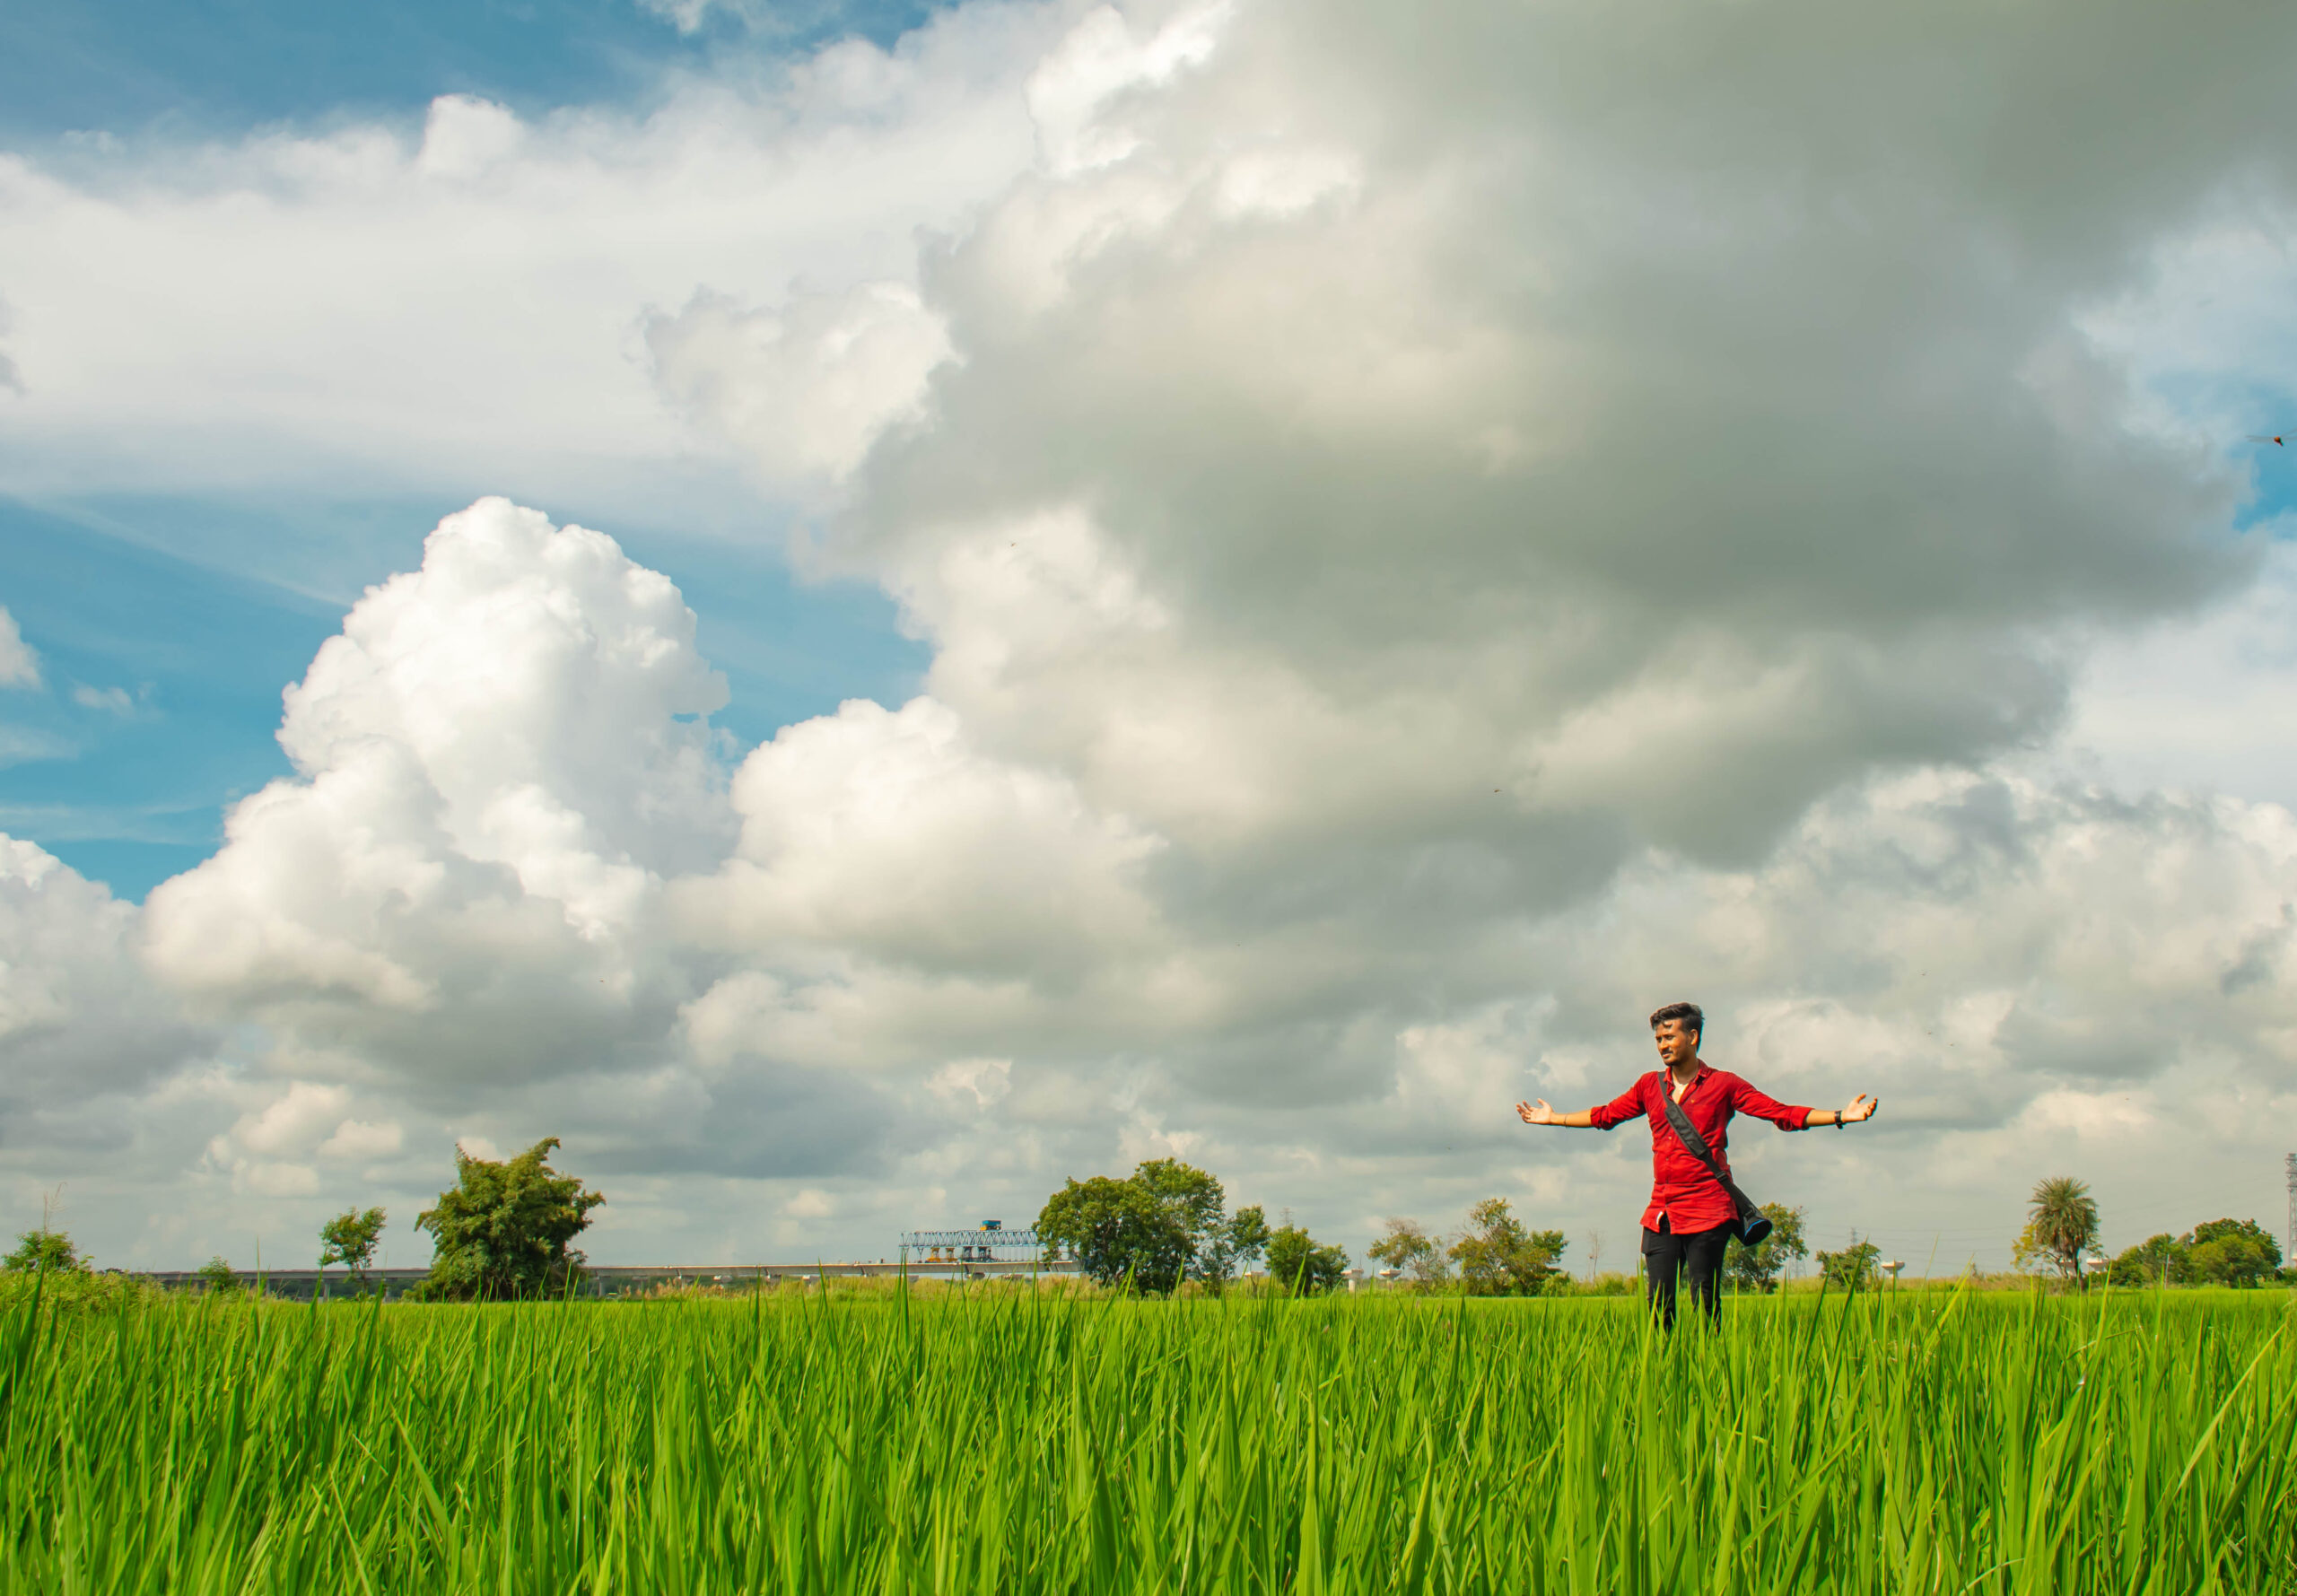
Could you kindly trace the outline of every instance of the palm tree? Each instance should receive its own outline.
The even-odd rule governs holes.
[[[2081,1256],[2093,1245],[2099,1230],[2099,1210],[2085,1183],[2070,1177],[2051,1177],[2039,1182],[2030,1200],[2031,1234],[2057,1264],[2062,1275],[2071,1279],[2078,1275]]]

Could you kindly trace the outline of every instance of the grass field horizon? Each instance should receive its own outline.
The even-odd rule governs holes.
[[[2286,1291],[2104,1292],[2065,1298],[1936,1291],[1728,1300],[1721,1333],[1654,1334],[1634,1299],[1236,1298],[1167,1303],[1026,1292],[865,1292],[468,1306],[311,1304],[153,1294],[81,1305],[18,1289],[0,1298],[0,1583],[21,1592],[535,1592],[1508,1591],[1589,1592],[2284,1592],[2297,1588],[2297,1304]]]

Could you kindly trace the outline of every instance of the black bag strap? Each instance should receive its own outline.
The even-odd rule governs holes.
[[[1760,1211],[1725,1173],[1703,1137],[1689,1119],[1673,1095],[1669,1073],[1661,1071],[1658,1086],[1665,1113],[1677,1136],[1688,1151],[1699,1160],[1731,1198],[1741,1220],[1755,1217]]]

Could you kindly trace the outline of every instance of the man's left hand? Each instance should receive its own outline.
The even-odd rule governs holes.
[[[1846,1124],[1862,1122],[1871,1118],[1879,1107],[1879,1099],[1871,1099],[1862,1093],[1846,1108],[1839,1112],[1839,1120]]]

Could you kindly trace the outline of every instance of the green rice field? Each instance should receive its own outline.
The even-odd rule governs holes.
[[[2297,1332],[2288,1292],[2122,1294],[2048,1299],[1951,1291],[1730,1301],[1721,1333],[1652,1334],[1631,1300],[1230,1299],[1155,1303],[1017,1291],[928,1296],[895,1291],[467,1308],[145,1297],[102,1306],[0,1297],[0,1587],[11,1592],[2289,1592],[2297,1587]]]

